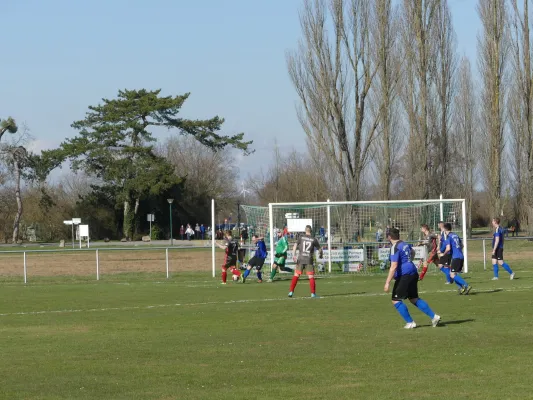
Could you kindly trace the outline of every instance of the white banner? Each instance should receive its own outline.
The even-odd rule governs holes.
[[[416,260],[425,259],[426,257],[426,247],[424,246],[417,246],[412,248],[415,250],[415,254],[414,259]],[[378,259],[381,261],[387,261],[389,260],[390,252],[390,248],[379,248],[378,255]]]
[[[332,250],[331,261],[334,262],[343,262],[355,265],[356,264],[364,261],[364,249],[346,249],[344,250]],[[318,258],[318,252],[316,255],[316,263],[319,264],[327,263],[329,260],[329,251],[324,249],[322,258]],[[293,252],[288,250],[286,264],[294,263],[293,258]]]

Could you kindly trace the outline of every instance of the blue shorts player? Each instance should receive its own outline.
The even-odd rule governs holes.
[[[255,252],[253,257],[249,260],[245,271],[243,277],[243,284],[249,275],[252,268],[255,267],[257,272],[258,283],[262,283],[262,275],[261,270],[264,264],[266,258],[268,254],[265,243],[263,239],[254,234],[252,237],[252,241],[255,246]]]
[[[495,231],[493,235],[492,248],[492,260],[494,275],[493,280],[499,280],[499,265],[503,267],[510,275],[510,279],[513,280],[515,275],[508,264],[504,262],[503,254],[504,244],[504,238],[503,229],[500,225],[500,218],[495,218],[491,221]]]
[[[419,278],[417,269],[412,260],[414,256],[414,251],[411,245],[400,240],[399,230],[393,227],[389,233],[388,238],[391,243],[390,258],[391,266],[384,287],[384,291],[388,293],[391,280],[395,280],[394,286],[392,292],[392,303],[398,312],[406,322],[405,329],[411,329],[416,328],[416,324],[410,315],[407,307],[402,301],[407,299],[414,305],[431,318],[433,328],[437,326],[441,318],[440,316],[434,313],[426,302],[418,297],[418,282]]]
[[[455,233],[451,231],[451,223],[444,223],[444,230],[446,238],[445,243],[445,254],[449,254],[451,257],[451,264],[450,276],[453,282],[455,282],[459,288],[459,294],[468,295],[472,287],[458,274],[462,272],[464,262],[463,245],[460,237]]]

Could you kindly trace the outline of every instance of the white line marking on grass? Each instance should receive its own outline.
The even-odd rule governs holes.
[[[0,317],[19,316],[25,316],[49,314],[87,313],[96,312],[120,311],[143,310],[176,307],[191,307],[209,305],[222,305],[242,303],[254,303],[280,301],[295,301],[302,300],[323,301],[329,298],[338,298],[367,297],[390,296],[390,293],[377,293],[358,293],[352,294],[326,295],[317,299],[313,299],[309,297],[303,297],[289,298],[285,297],[281,298],[251,299],[247,299],[190,303],[161,304],[157,305],[139,306],[111,307],[102,308],[80,309],[49,310],[7,313],[0,313]],[[514,292],[528,291],[533,289],[533,285],[528,287],[514,288],[509,289],[501,288],[497,288],[477,290],[473,293],[490,293],[495,291]],[[454,290],[438,290],[429,292],[425,291],[418,292],[424,294],[431,293],[454,293],[458,291]]]

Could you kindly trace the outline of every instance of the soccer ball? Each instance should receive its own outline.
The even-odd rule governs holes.
[[[239,276],[235,274],[233,274],[232,277],[233,281],[235,281],[235,282],[239,280]]]

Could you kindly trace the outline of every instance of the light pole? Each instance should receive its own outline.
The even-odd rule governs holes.
[[[174,199],[169,198],[167,200],[169,204],[170,210],[170,230],[171,242],[171,246],[173,246],[173,239],[172,222],[172,204],[174,200]]]

